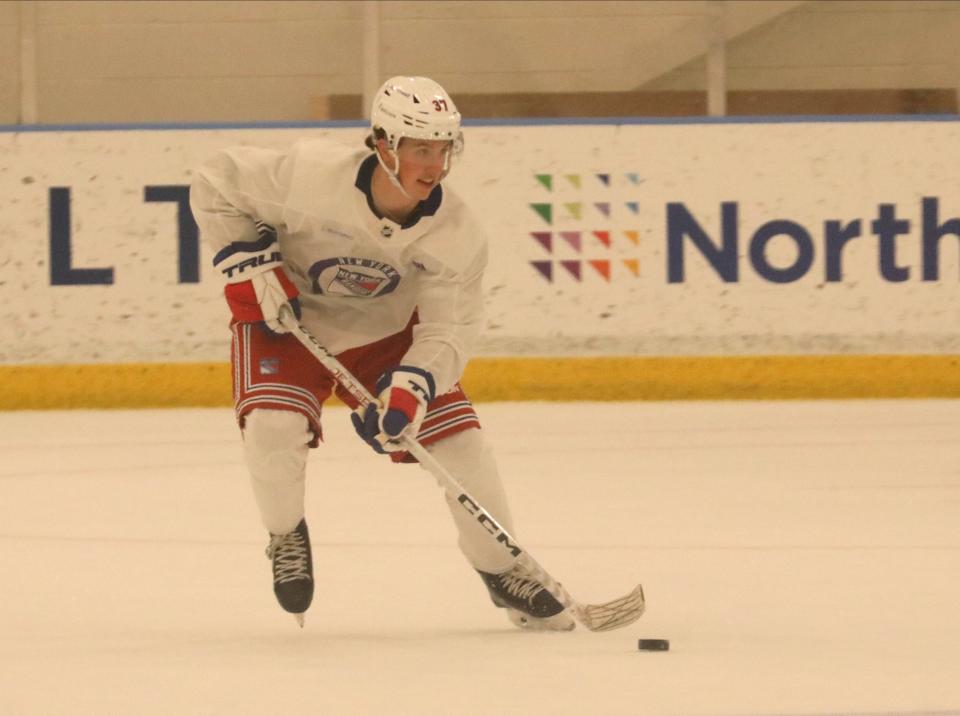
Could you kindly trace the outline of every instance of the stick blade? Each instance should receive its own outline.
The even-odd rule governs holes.
[[[596,632],[618,629],[633,623],[643,615],[645,608],[645,601],[642,586],[638,584],[635,589],[625,596],[603,604],[578,606],[577,613],[580,621],[588,630]]]

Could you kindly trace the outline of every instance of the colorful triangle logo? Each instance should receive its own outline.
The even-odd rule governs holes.
[[[577,189],[581,189],[581,178],[579,174],[569,174],[565,176],[569,183]]]
[[[560,237],[568,243],[579,253],[582,245],[581,240],[581,232],[559,232]]]
[[[552,252],[552,232],[531,232],[531,237],[533,238],[545,248],[548,253]]]
[[[611,239],[609,231],[594,231],[593,235],[601,241],[608,249],[611,245]]]
[[[581,262],[579,261],[564,260],[559,262],[577,281],[581,281]]]
[[[549,191],[552,191],[552,175],[548,174],[536,174],[535,176],[537,181],[545,188]]]
[[[595,207],[606,217],[610,217],[610,203],[606,202],[599,202],[595,203]]]
[[[533,203],[529,205],[548,225],[552,224],[552,204],[546,203]]]
[[[639,277],[639,261],[636,259],[623,259],[623,263],[630,272],[634,277]]]
[[[626,202],[625,204],[628,209],[634,214],[639,214],[639,202]]]
[[[582,204],[578,202],[573,203],[565,203],[564,206],[575,220],[581,220],[582,210]]]
[[[625,230],[624,233],[627,239],[631,241],[635,245],[639,245],[639,232],[634,230]]]
[[[603,186],[609,186],[610,182],[610,174],[599,173],[595,175],[599,181],[605,185]]]
[[[548,282],[552,282],[553,278],[553,265],[551,261],[531,261],[530,263],[538,272],[541,276],[545,278]]]
[[[610,262],[607,260],[590,260],[589,263],[608,283],[610,279]]]

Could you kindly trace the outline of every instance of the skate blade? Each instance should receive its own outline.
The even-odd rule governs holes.
[[[549,632],[561,632],[572,631],[577,624],[565,611],[551,617],[541,618],[533,617],[507,607],[507,613],[510,620],[514,625],[526,631]]]

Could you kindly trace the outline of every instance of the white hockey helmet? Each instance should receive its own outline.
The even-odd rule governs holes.
[[[437,82],[425,77],[398,76],[389,79],[380,87],[374,98],[371,110],[371,125],[375,138],[385,135],[391,150],[396,151],[402,137],[427,140],[448,140],[452,142],[452,153],[457,154],[462,149],[461,116],[450,96]]]

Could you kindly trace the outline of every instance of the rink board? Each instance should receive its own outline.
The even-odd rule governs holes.
[[[466,129],[467,149],[448,183],[469,201],[490,237],[490,264],[485,280],[487,323],[466,381],[476,399],[642,399],[748,397],[956,396],[953,357],[960,354],[960,201],[959,122],[942,116],[876,119],[568,122],[475,123]],[[297,126],[35,128],[29,131],[0,131],[0,264],[0,407],[78,405],[219,405],[229,401],[227,313],[208,251],[200,244],[186,201],[194,167],[222,146],[239,143],[283,147],[302,137],[323,137],[359,146],[365,130],[354,122]]]
[[[613,358],[477,358],[469,364],[462,383],[473,401],[552,401],[788,399],[929,398],[960,398],[960,356],[797,356],[705,357]],[[223,406],[231,405],[230,365],[221,363],[186,364],[81,365],[65,366],[0,366],[0,409],[105,408]]]

